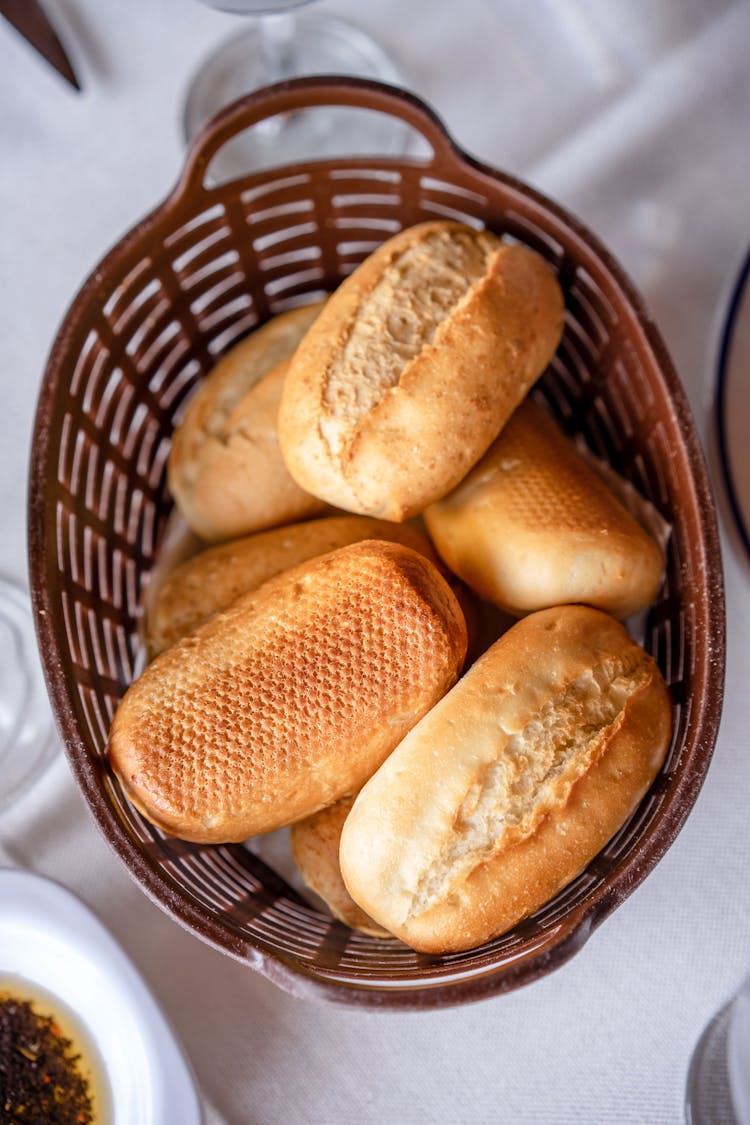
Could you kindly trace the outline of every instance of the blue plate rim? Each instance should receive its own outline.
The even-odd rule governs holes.
[[[746,250],[739,270],[732,285],[720,334],[716,373],[715,396],[715,423],[717,450],[728,502],[736,528],[748,558],[750,558],[750,530],[743,515],[732,469],[728,446],[726,410],[727,406],[727,387],[732,344],[744,293],[750,277],[750,245]]]

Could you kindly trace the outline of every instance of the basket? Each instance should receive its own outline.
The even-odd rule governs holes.
[[[37,631],[51,699],[73,772],[100,829],[144,890],[186,928],[296,994],[344,1003],[411,1008],[454,1004],[510,990],[560,966],[649,873],[671,843],[694,803],[712,754],[721,707],[724,661],[724,603],[717,529],[704,463],[685,398],[662,342],[632,286],[609,254],[578,221],[525,185],[465,155],[425,104],[401,90],[362,80],[315,78],[280,83],[234,103],[210,122],[193,146],[175,190],[104,258],[75,298],[51,352],[38,405],[30,478],[30,572]],[[131,807],[103,758],[109,723],[120,698],[142,664],[141,602],[171,507],[164,476],[171,435],[192,388],[228,347],[271,315],[334,288],[378,244],[404,226],[437,217],[456,219],[520,241],[542,253],[558,274],[566,299],[565,337],[538,390],[566,429],[582,434],[591,449],[636,485],[671,524],[666,583],[646,622],[643,638],[670,686],[674,707],[674,739],[660,776],[629,822],[571,885],[517,928],[473,951],[442,957],[419,955],[396,941],[356,934],[311,904],[246,845],[203,846],[165,837]],[[220,186],[204,182],[211,159],[235,134],[268,116],[320,105],[346,105],[393,115],[421,134],[433,154],[427,159],[339,159],[260,172]]]

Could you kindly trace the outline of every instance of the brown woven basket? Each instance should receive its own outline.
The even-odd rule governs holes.
[[[717,531],[704,463],[684,395],[660,338],[620,267],[581,224],[527,186],[477,162],[456,147],[432,112],[412,95],[365,81],[321,78],[296,80],[263,90],[224,110],[197,139],[175,190],[104,258],[72,303],[51,354],[38,405],[30,478],[30,569],[37,628],[48,685],[72,769],[101,830],[150,897],[200,937],[252,966],[295,994],[377,1006],[438,1006],[514,989],[563,963],[644,878],[672,842],[695,800],[712,753],[721,707],[724,655],[724,605]],[[511,932],[473,951],[441,958],[418,955],[396,941],[358,935],[313,907],[246,846],[198,846],[165,837],[131,808],[103,759],[108,727],[118,701],[141,665],[141,594],[155,561],[171,503],[164,480],[171,433],[192,388],[231,344],[274,313],[333,288],[379,243],[398,229],[436,216],[457,219],[524,242],[542,253],[557,271],[566,296],[566,328],[558,353],[539,387],[557,417],[648,496],[672,527],[665,587],[646,624],[645,645],[661,665],[674,699],[675,732],[666,765],[636,814],[578,879],[543,909]],[[216,187],[203,183],[210,160],[235,134],[267,116],[328,103],[366,108],[399,117],[424,137],[432,151],[431,159],[342,159],[267,171]]]

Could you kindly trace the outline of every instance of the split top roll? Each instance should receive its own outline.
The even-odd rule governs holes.
[[[553,271],[536,252],[458,223],[430,222],[407,229],[386,242],[339,286],[297,349],[287,373],[278,416],[279,445],[288,470],[302,489],[347,511],[399,521],[412,517],[454,487],[480,458],[555,353],[563,328],[563,296]]]

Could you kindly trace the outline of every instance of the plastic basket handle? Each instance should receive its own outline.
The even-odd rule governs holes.
[[[210,191],[204,183],[207,168],[220,149],[238,134],[269,117],[302,109],[326,106],[344,106],[381,112],[400,119],[422,136],[433,151],[433,161],[424,161],[425,165],[437,164],[456,156],[458,150],[437,115],[416,96],[400,88],[370,80],[344,77],[305,77],[285,81],[261,88],[228,105],[207,122],[191,145],[175,194],[179,195],[200,189]]]

